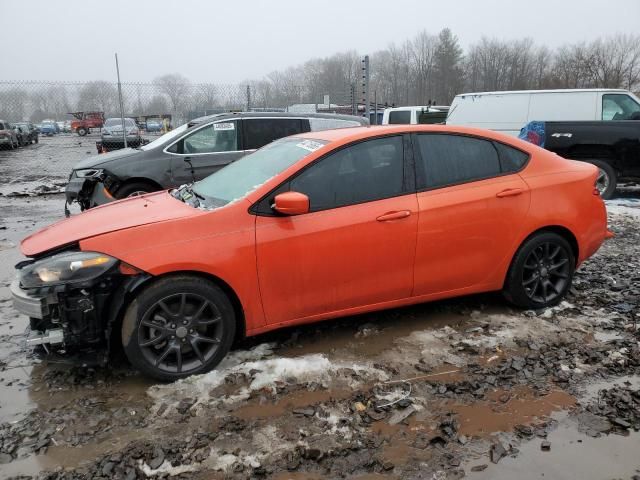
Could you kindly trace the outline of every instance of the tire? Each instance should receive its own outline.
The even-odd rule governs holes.
[[[598,167],[599,171],[598,179],[596,185],[600,192],[600,196],[604,199],[610,199],[614,194],[617,187],[617,175],[614,168],[606,161],[596,160],[588,160],[588,162]]]
[[[508,301],[519,307],[530,309],[542,309],[558,304],[570,289],[575,268],[575,258],[572,248],[566,239],[554,232],[541,232],[527,239],[518,250],[513,259],[506,278],[503,292]]]
[[[120,187],[114,196],[118,199],[122,199],[130,197],[137,196],[147,193],[153,192],[159,190],[152,185],[148,183],[142,182],[134,182],[130,183],[127,183]]]
[[[229,351],[235,336],[236,324],[235,312],[229,299],[219,287],[205,279],[194,276],[182,275],[163,278],[146,288],[131,302],[124,316],[121,335],[124,351],[131,364],[146,375],[162,381],[170,381],[209,371],[216,367]]]
[[[79,136],[83,136],[87,135],[88,132],[86,128],[82,127],[81,127],[76,130]]]

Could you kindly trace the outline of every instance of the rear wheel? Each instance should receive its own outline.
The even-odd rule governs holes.
[[[206,372],[214,368],[228,353],[235,334],[236,322],[234,310],[228,298],[220,288],[205,279],[189,276],[163,278],[139,294],[128,308],[123,321],[122,340],[125,352],[131,363],[143,373],[159,380],[168,381]]]
[[[558,304],[564,297],[570,288],[575,268],[575,259],[571,246],[562,236],[552,232],[544,232],[535,235],[524,242],[513,259],[506,279],[504,291],[505,297],[511,302],[520,307],[535,309],[544,308]]]
[[[143,182],[134,182],[125,184],[119,188],[115,195],[116,199],[123,199],[125,198],[143,195],[157,190],[158,189],[150,184]]]
[[[599,170],[596,185],[601,197],[604,199],[609,199],[614,195],[617,185],[617,176],[614,168],[608,162],[597,160],[589,160],[589,162],[596,166]]]

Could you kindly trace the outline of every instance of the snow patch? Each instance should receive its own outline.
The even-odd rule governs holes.
[[[169,461],[165,460],[157,469],[153,469],[148,466],[145,462],[139,460],[139,466],[145,476],[150,477],[160,475],[164,475],[175,476],[180,475],[184,473],[195,472],[199,470],[200,465],[198,464],[184,465],[172,466]]]
[[[350,362],[332,362],[324,354],[314,354],[291,358],[278,357],[274,358],[264,358],[271,355],[273,346],[269,344],[262,344],[248,351],[239,351],[231,354],[214,370],[205,374],[193,376],[167,385],[155,385],[148,390],[148,394],[159,403],[166,403],[168,398],[174,402],[186,397],[198,398],[198,404],[211,399],[209,392],[223,384],[228,375],[243,375],[251,379],[248,388],[244,388],[235,394],[221,399],[226,403],[233,403],[247,398],[252,391],[268,388],[275,390],[275,383],[293,381],[299,383],[316,382],[320,383],[328,381],[341,369],[350,369],[366,379],[384,380],[388,378],[385,372],[370,365]]]

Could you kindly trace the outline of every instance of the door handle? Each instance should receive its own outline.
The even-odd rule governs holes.
[[[495,197],[501,198],[520,195],[525,191],[521,188],[513,188],[509,189],[506,189],[497,193]]]
[[[385,221],[397,220],[409,217],[411,214],[411,212],[407,210],[403,210],[401,211],[397,211],[389,212],[377,217],[376,220],[380,222]]]

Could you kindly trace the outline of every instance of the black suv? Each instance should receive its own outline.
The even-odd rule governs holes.
[[[279,138],[305,132],[368,125],[368,121],[362,117],[328,114],[259,113],[244,112],[218,114],[196,119],[169,132],[150,143],[135,149],[129,148],[90,157],[81,161],[75,165],[66,188],[66,199],[68,204],[76,200],[83,210],[118,199],[179,186],[205,177],[234,161]]]

